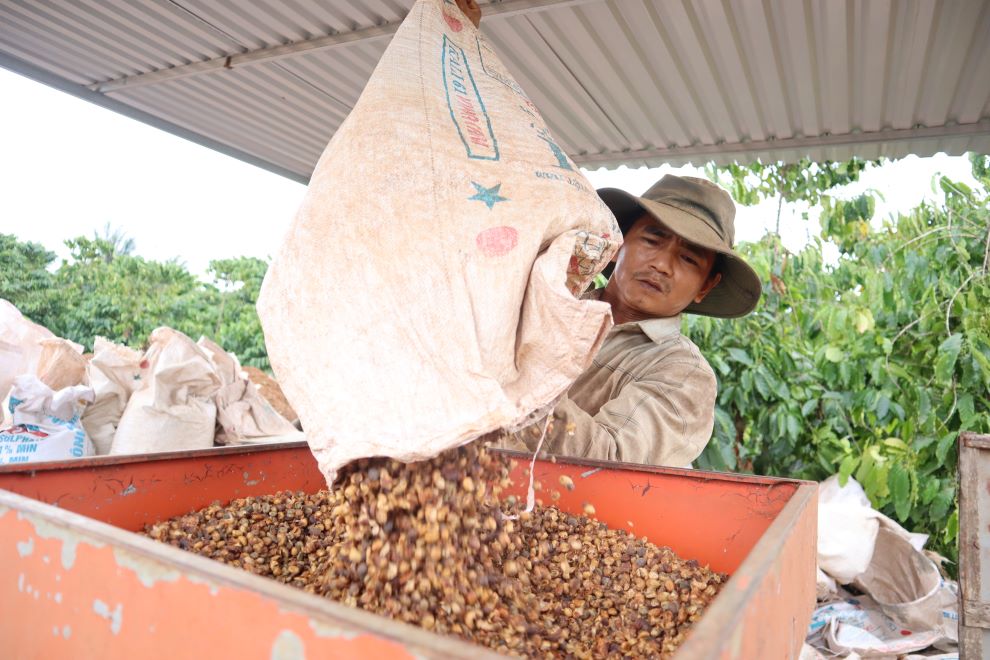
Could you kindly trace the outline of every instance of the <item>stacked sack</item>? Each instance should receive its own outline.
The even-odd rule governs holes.
[[[85,359],[80,345],[56,337],[51,332],[27,319],[8,301],[0,299],[0,396],[5,397],[0,428],[0,465],[39,461],[49,461],[94,455],[94,448],[80,420],[86,404],[93,401],[93,390],[89,386]]]
[[[0,395],[10,395],[2,410],[10,412],[0,425],[0,464],[34,461],[48,461],[104,454],[136,454],[210,448],[217,444],[235,444],[304,439],[302,434],[270,405],[243,372],[236,357],[204,337],[197,343],[179,331],[164,326],[151,333],[148,349],[142,353],[97,336],[93,354],[87,361],[80,345],[55,337],[51,332],[25,318],[11,303],[0,299]]]
[[[958,641],[958,585],[942,576],[932,553],[923,551],[928,535],[909,532],[895,521],[873,508],[862,486],[849,476],[844,486],[836,475],[820,484],[818,512],[818,607],[813,616],[806,643],[831,657],[899,657],[931,647],[948,651],[954,650]]]

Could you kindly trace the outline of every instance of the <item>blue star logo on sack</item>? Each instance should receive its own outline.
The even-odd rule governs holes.
[[[476,194],[467,199],[484,202],[491,211],[496,203],[510,200],[504,197],[499,194],[501,183],[489,188],[473,181],[472,184],[476,190]]]

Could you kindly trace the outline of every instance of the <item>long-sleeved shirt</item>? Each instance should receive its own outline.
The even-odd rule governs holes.
[[[549,454],[686,468],[702,451],[712,435],[717,387],[714,372],[695,344],[680,333],[681,317],[677,316],[622,324],[611,329],[591,367],[578,378],[554,410],[552,428],[544,442],[544,450]],[[535,450],[543,427],[541,423],[506,438],[500,445],[507,448]]]

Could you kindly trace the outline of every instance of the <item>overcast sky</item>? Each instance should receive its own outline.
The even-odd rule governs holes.
[[[39,242],[65,257],[64,240],[81,234],[90,235],[108,222],[134,239],[138,255],[158,261],[178,257],[195,273],[204,273],[209,260],[243,255],[265,257],[273,253],[302,198],[304,186],[0,69],[0,232]],[[885,196],[879,214],[907,211],[925,198],[939,199],[930,182],[936,171],[975,186],[967,158],[940,156],[922,159],[911,157],[867,173],[847,194],[873,187]],[[585,172],[596,187],[614,186],[639,195],[666,171],[693,173],[693,168],[620,169]],[[756,240],[774,225],[776,204],[771,201],[757,207],[739,209],[736,240]],[[785,212],[781,232],[788,247],[798,249],[817,229],[816,217],[803,222],[797,208]]]

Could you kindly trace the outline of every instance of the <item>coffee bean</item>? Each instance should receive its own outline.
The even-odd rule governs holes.
[[[613,656],[670,657],[727,578],[623,531],[610,529],[603,523],[542,506],[514,521],[503,516],[520,511],[515,497],[497,498],[509,486],[507,458],[473,443],[427,461],[409,464],[381,458],[359,460],[344,468],[333,490],[309,494],[288,492],[235,500],[224,506],[216,503],[199,511],[146,527],[148,537],[343,603],[513,655],[593,657]],[[564,488],[573,490],[573,481],[565,476],[558,479]],[[594,507],[586,502],[585,514],[594,515]]]

